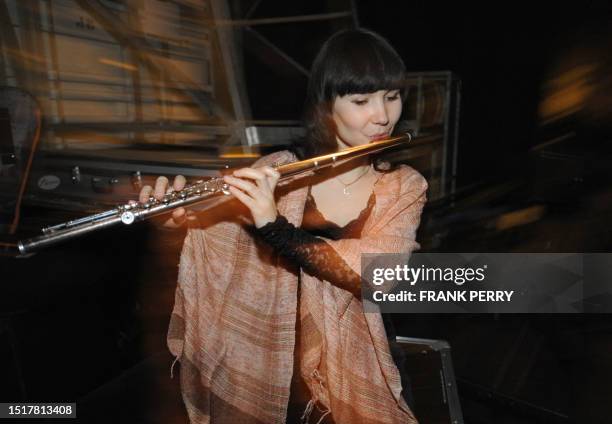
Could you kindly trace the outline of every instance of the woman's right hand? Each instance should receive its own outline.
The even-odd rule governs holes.
[[[165,194],[174,191],[179,191],[183,189],[186,183],[185,177],[181,175],[177,175],[174,179],[171,188],[169,185],[169,181],[167,177],[161,176],[157,178],[154,188],[146,184],[141,190],[139,194],[139,201],[143,204],[147,202],[151,196],[155,197],[158,200],[162,200]],[[170,228],[178,228],[185,224],[187,220],[195,218],[193,213],[187,211],[182,207],[173,210],[171,216],[163,223],[163,227]]]

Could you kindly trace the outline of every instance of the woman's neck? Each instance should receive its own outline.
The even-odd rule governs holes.
[[[325,179],[338,177],[342,179],[342,181],[352,181],[353,177],[357,177],[365,173],[371,165],[368,157],[361,157],[348,160],[344,163],[330,167],[323,171],[320,175]]]
[[[340,179],[340,181],[345,183],[349,183],[354,180],[361,177],[368,172],[371,166],[369,161],[367,157],[365,158],[361,158],[355,159],[356,162],[350,168],[343,172],[338,174],[336,177]]]

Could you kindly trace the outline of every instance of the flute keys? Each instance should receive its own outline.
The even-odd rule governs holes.
[[[221,189],[222,193],[226,195],[230,195],[232,193],[229,190],[229,185],[225,183],[221,186]]]
[[[124,224],[128,225],[132,224],[135,220],[135,214],[129,211],[126,211],[121,214],[121,222]]]

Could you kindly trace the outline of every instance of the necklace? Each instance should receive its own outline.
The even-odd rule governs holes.
[[[370,166],[368,166],[365,170],[365,172],[364,172],[351,182],[349,183],[344,183],[338,176],[334,177],[344,186],[343,191],[344,195],[348,196],[349,194],[350,196],[350,192],[348,188],[359,180],[363,177],[369,172],[370,168]]]

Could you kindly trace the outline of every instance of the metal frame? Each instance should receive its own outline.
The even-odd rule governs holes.
[[[358,27],[357,11],[354,0],[347,0],[345,9],[340,11],[277,17],[265,17],[253,18],[254,14],[265,0],[256,0],[243,16],[235,16],[229,19],[215,19],[217,29],[227,34],[229,29],[242,30],[254,37],[267,49],[288,64],[300,74],[308,78],[310,74],[309,70],[301,64],[289,53],[284,50],[275,42],[262,34],[257,27],[292,23],[310,23],[324,21],[344,20],[351,17],[352,27]],[[243,140],[243,145],[251,147],[263,141],[269,144],[281,144],[285,141],[282,137],[277,140],[263,140],[258,133],[257,127],[265,126],[270,124],[263,121],[252,120],[243,128],[247,133],[246,144]],[[296,121],[275,120],[273,125],[277,126],[270,131],[264,130],[266,134],[281,134],[283,128],[287,129],[287,134],[297,132]],[[213,0],[213,4],[222,1],[220,0]]]
[[[246,144],[246,136],[244,124],[245,120],[252,117],[249,104],[246,93],[246,83],[244,79],[243,67],[237,50],[237,46],[233,33],[230,28],[223,26],[219,26],[218,22],[226,19],[229,15],[229,11],[226,2],[222,0],[210,0],[210,4],[212,9],[221,49],[221,54],[224,65],[224,69],[229,86],[230,95],[234,109],[236,121],[234,131],[234,137],[240,139],[242,145]]]
[[[414,79],[417,81],[416,118],[420,126],[424,111],[423,85],[428,82],[444,82],[444,102],[443,121],[442,125],[443,147],[444,156],[442,159],[440,197],[455,193],[456,187],[458,148],[459,129],[461,104],[461,81],[452,71],[430,71],[426,72],[414,72],[406,74],[408,79]],[[432,162],[436,159],[432,157]]]
[[[261,4],[263,0],[256,0],[243,18],[218,21],[215,24],[222,27],[227,26],[242,27],[256,36],[273,51],[294,67],[302,74],[309,76],[309,71],[272,41],[263,36],[254,26],[279,24],[288,23],[303,23],[344,19],[351,16],[354,27],[358,27],[358,19],[354,0],[349,0],[347,9],[339,12],[298,15],[282,17],[276,17],[252,19],[252,16]]]
[[[185,74],[175,67],[166,63],[162,64],[153,56],[146,52],[156,49],[151,44],[139,37],[139,34],[129,29],[128,25],[123,22],[118,23],[115,15],[108,11],[106,7],[97,0],[75,0],[78,4],[103,26],[105,30],[125,46],[131,50],[137,60],[148,68],[151,73],[156,76],[171,83],[191,97],[194,102],[200,106],[203,110],[207,109],[213,111],[216,115],[228,120],[231,119],[229,113],[219,108],[209,94],[193,90],[194,84],[189,85],[182,82],[189,79]]]
[[[408,337],[400,336],[396,336],[396,342],[402,344],[406,344],[418,346],[424,346],[436,352],[440,353],[441,359],[441,366],[443,371],[440,376],[442,389],[442,393],[445,403],[447,403],[449,408],[449,414],[452,422],[448,424],[463,424],[464,420],[458,393],[455,374],[451,356],[451,346],[447,341],[442,340]]]
[[[86,123],[68,123],[63,108],[63,100],[79,100],[74,98],[66,98],[62,92],[61,81],[57,78],[59,74],[55,27],[50,0],[40,0],[36,2],[22,2],[18,0],[0,0],[0,38],[5,51],[13,52],[5,56],[14,72],[17,85],[45,100],[45,108],[48,116],[57,116],[57,120],[47,120],[47,130],[53,135],[54,126],[71,127],[75,131],[90,126]],[[236,120],[233,113],[220,108],[212,94],[200,89],[196,83],[191,83],[189,78],[180,70],[167,63],[161,63],[148,51],[156,51],[155,47],[142,38],[137,31],[138,20],[134,15],[135,11],[132,7],[121,9],[123,19],[119,18],[100,0],[73,0],[123,47],[130,53],[136,63],[145,67],[152,78],[171,84],[170,89],[183,92],[201,109],[207,114],[217,118],[218,123],[210,127],[213,132],[224,126],[232,128]],[[123,128],[137,133],[142,131],[144,127],[156,126],[156,130],[165,130],[168,126],[166,122],[142,122],[142,105],[147,103],[139,93],[141,87],[137,80],[141,77],[139,72],[132,72],[132,83],[129,89],[132,95],[132,100],[126,104],[132,105],[136,119],[122,124]],[[25,61],[23,52],[38,52],[39,63],[32,66],[32,60]],[[17,9],[20,20],[19,24],[13,22],[9,13],[9,1],[12,9]],[[182,131],[202,131],[202,125],[197,125],[190,129],[190,123],[182,123],[181,127]],[[42,28],[43,18],[50,31],[46,36],[48,41],[43,42],[43,33],[47,31]],[[23,40],[27,41],[27,45],[20,46],[16,31],[21,34]],[[117,86],[117,83],[98,81],[102,85]],[[230,131],[223,129],[219,134],[225,136]],[[107,124],[111,128],[117,127],[115,122]],[[28,12],[33,6],[36,10],[34,14]],[[156,97],[161,100],[162,92]],[[102,102],[106,99],[92,99]],[[43,53],[46,46],[48,54]],[[88,37],[76,37],[81,40]],[[46,89],[40,84],[47,84]],[[58,112],[52,114],[51,110]]]
[[[259,26],[292,23],[303,23],[340,20],[352,17],[352,25],[357,26],[358,22],[354,0],[348,0],[345,10],[284,17],[253,17],[264,0],[256,0],[244,16],[230,16],[228,1],[222,0],[200,1],[210,15],[202,24],[214,31],[219,47],[220,63],[215,63],[211,73],[223,72],[225,79],[232,111],[221,109],[213,93],[203,91],[178,69],[165,62],[161,62],[149,51],[155,51],[155,46],[143,38],[139,26],[138,9],[130,3],[120,8],[102,0],[73,0],[76,4],[127,51],[135,63],[141,65],[148,70],[151,77],[169,84],[171,89],[183,91],[201,109],[218,118],[229,129],[218,134],[227,138],[226,144],[233,145],[236,141],[245,146],[249,145],[245,127],[255,125],[270,125],[270,122],[256,121],[252,119],[243,72],[240,38],[236,30],[246,30],[260,42],[261,46],[281,58],[302,75],[309,76],[308,70],[277,44],[257,30]],[[43,94],[49,102],[44,109],[50,110],[51,102],[57,118],[48,128],[51,135],[55,129],[72,127],[74,131],[92,127],[87,123],[69,123],[64,108],[63,100],[74,100],[73,96],[65,97],[59,78],[49,78],[49,75],[59,75],[59,62],[52,5],[51,0],[39,0],[35,2],[12,2],[25,12],[20,13],[26,24],[16,28],[6,10],[10,0],[0,0],[0,18],[3,24],[0,33],[4,45],[12,44],[11,49],[18,51],[37,51],[45,62],[33,71],[29,63],[11,63],[19,84],[32,93]],[[131,130],[137,138],[150,123],[143,122],[143,104],[147,103],[141,92],[141,76],[138,70],[127,77],[131,82],[132,101],[125,104],[129,107],[133,107],[134,121],[122,123],[120,127]],[[51,31],[46,42],[47,55],[43,54],[43,37],[39,26],[36,22],[45,19]],[[183,131],[201,131],[202,126],[184,122]],[[15,30],[20,31],[30,47],[19,46]],[[27,9],[32,7],[46,11],[47,18],[39,13],[30,14]],[[290,126],[293,122],[276,120],[273,125]],[[162,131],[171,128],[166,122],[161,122],[157,128]],[[192,7],[199,2],[171,2]],[[68,147],[64,138],[60,138],[64,147]],[[109,127],[117,127],[116,123],[108,122]],[[40,83],[48,84],[46,88],[40,87]],[[164,90],[158,92],[160,101]],[[117,85],[102,81],[103,85]],[[85,35],[78,39],[88,39]],[[217,123],[213,128],[220,128]]]

